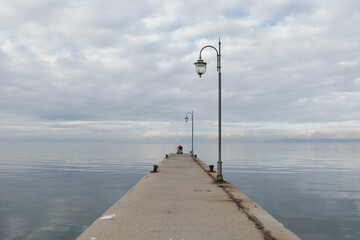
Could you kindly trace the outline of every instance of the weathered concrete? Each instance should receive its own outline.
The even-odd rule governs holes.
[[[98,218],[86,231],[77,238],[78,240],[135,239],[164,239],[168,240],[215,239],[299,239],[254,202],[229,183],[218,184],[214,182],[215,173],[208,173],[208,166],[198,159],[194,159],[188,154],[179,155],[175,154],[169,154],[169,158],[165,158],[159,165],[158,172],[148,174],[115,204],[102,215],[107,219]]]

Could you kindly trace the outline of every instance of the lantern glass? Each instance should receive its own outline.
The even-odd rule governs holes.
[[[204,60],[199,59],[195,64],[194,62],[196,70],[196,71],[199,76],[199,77],[206,72],[206,62],[202,61]]]

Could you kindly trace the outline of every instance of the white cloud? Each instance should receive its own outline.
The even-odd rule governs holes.
[[[356,27],[360,19],[360,4],[354,0],[344,2],[332,1],[291,1],[285,0],[271,1],[216,1],[209,5],[206,1],[97,1],[17,1],[0,4],[0,115],[10,117],[12,122],[8,126],[2,123],[2,131],[32,136],[31,129],[64,121],[97,122],[101,131],[106,130],[101,136],[121,134],[125,129],[101,127],[106,121],[125,122],[148,122],[157,121],[175,123],[188,111],[195,110],[196,120],[203,124],[199,134],[209,136],[216,133],[216,124],[206,124],[217,119],[217,81],[215,52],[209,50],[203,51],[203,59],[208,62],[208,72],[200,79],[196,76],[193,63],[197,60],[200,48],[209,44],[216,46],[219,36],[222,40],[223,100],[223,123],[242,123],[242,129],[228,129],[227,136],[284,136],[293,134],[292,129],[307,123],[318,124],[322,135],[341,139],[343,133],[340,128],[328,134],[329,123],[349,124],[353,132],[358,132],[360,94],[359,83],[359,44],[360,31]],[[150,124],[150,129],[141,125],[125,133],[135,137],[155,133],[166,134],[173,125],[159,131],[159,126]],[[99,136],[90,131],[82,131],[84,124],[75,125],[69,131],[61,127],[55,131],[70,135],[88,137]],[[262,126],[278,124],[286,124],[287,128],[268,127],[250,128],[249,123]],[[310,130],[304,130],[304,135],[315,136]],[[25,127],[21,119],[32,119]],[[45,127],[51,136],[55,128]],[[174,132],[179,135],[182,131],[182,126]]]

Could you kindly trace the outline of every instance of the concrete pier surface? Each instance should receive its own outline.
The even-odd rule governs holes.
[[[257,204],[229,183],[215,183],[216,173],[210,173],[207,165],[197,158],[193,158],[190,154],[169,154],[168,158],[164,158],[158,165],[158,171],[145,176],[117,202],[110,208],[76,239],[81,240],[115,240],[119,239],[134,240],[144,239],[169,240],[197,240],[222,239],[226,240],[237,239],[267,239],[300,239],[270,215]]]

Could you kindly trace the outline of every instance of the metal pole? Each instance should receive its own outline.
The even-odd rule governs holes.
[[[222,169],[221,152],[221,46],[220,37],[219,40],[219,50],[217,58],[218,58],[218,77],[219,91],[219,104],[218,109],[219,107],[218,126],[218,165],[217,170],[218,168],[217,179],[218,183],[219,181],[223,181]]]
[[[200,50],[198,63],[201,59],[201,54],[204,49],[209,47],[214,49],[216,51],[217,55],[217,62],[218,80],[219,87],[218,92],[219,99],[218,112],[219,116],[218,117],[218,150],[217,175],[217,181],[219,182],[223,181],[222,169],[221,152],[221,46],[220,37],[219,40],[219,47],[217,50],[214,46],[208,45],[204,47]],[[201,73],[199,76],[201,77]]]
[[[194,124],[193,117],[194,111],[192,111],[192,151],[191,155],[193,156],[194,153],[193,148],[193,136]]]
[[[188,112],[186,115],[185,119],[186,123],[189,119],[188,118],[188,114],[191,114],[192,130],[192,146],[191,151],[191,155],[192,157],[194,152],[193,149],[193,144],[194,128],[194,123],[193,118],[194,112],[192,109],[192,112]]]

